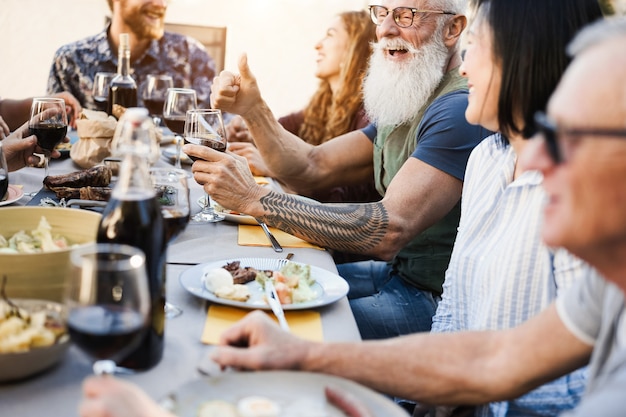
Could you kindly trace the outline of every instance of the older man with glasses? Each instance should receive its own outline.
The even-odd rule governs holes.
[[[467,123],[463,114],[467,104],[467,85],[457,72],[460,64],[459,38],[466,25],[466,2],[458,0],[427,1],[388,0],[369,8],[378,37],[363,86],[364,102],[371,125],[316,146],[305,143],[282,128],[264,102],[245,58],[239,64],[240,75],[224,73],[215,79],[211,100],[217,108],[242,115],[265,161],[280,181],[299,194],[309,195],[316,190],[364,182],[373,175],[382,201],[365,204],[315,204],[257,187],[244,161],[227,154],[215,154],[200,147],[188,146],[184,151],[205,160],[193,164],[196,181],[203,183],[214,199],[226,207],[252,215],[260,220],[322,246],[346,252],[363,254],[390,261],[370,261],[339,264],[339,272],[350,284],[350,303],[363,339],[376,339],[429,330],[442,290],[442,284],[458,227],[462,182],[469,153],[489,132]]]

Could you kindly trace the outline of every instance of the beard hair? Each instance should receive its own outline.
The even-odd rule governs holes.
[[[373,50],[368,67],[368,71],[363,83],[364,106],[370,121],[378,126],[404,124],[413,119],[431,96],[443,78],[445,64],[448,57],[448,51],[442,40],[441,31],[437,30],[426,44],[418,48],[399,38],[391,39],[384,38],[373,45]],[[406,49],[412,56],[408,62],[398,64],[385,58],[384,50],[389,48],[396,49]]]
[[[151,25],[146,23],[143,16],[143,11],[149,11],[149,9],[144,10],[144,6],[136,8],[127,5],[123,2],[122,16],[126,25],[130,27],[135,35],[140,39],[160,39],[164,34],[164,15],[159,21],[158,25]]]

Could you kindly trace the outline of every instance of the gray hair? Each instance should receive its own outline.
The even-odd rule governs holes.
[[[626,36],[626,17],[608,17],[589,25],[583,29],[576,36],[569,44],[567,50],[568,54],[573,57],[578,55],[587,49],[610,39],[622,36]]]
[[[468,0],[427,0],[428,7],[437,10],[442,10],[454,12],[454,13],[464,15],[466,14],[468,5]]]

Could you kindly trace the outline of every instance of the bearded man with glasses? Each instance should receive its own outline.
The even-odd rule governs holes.
[[[200,147],[188,146],[184,151],[205,160],[192,165],[196,180],[210,190],[212,197],[226,207],[243,212],[278,228],[324,247],[371,256],[382,260],[338,264],[339,273],[351,284],[348,297],[362,337],[366,339],[377,339],[430,330],[459,223],[461,190],[468,156],[472,150],[490,132],[466,122],[464,113],[467,103],[467,85],[457,71],[461,63],[459,38],[467,23],[465,16],[466,2],[461,0],[384,0],[380,6],[370,6],[370,12],[378,34],[363,87],[364,105],[371,125],[316,146],[305,143],[281,128],[265,103],[244,55],[239,64],[240,74],[223,73],[215,79],[211,97],[214,106],[243,117],[263,158],[277,179],[299,194],[310,195],[315,191],[338,186],[362,183],[373,176],[382,201],[362,204],[316,204],[256,186],[245,162],[228,154],[217,155]]]

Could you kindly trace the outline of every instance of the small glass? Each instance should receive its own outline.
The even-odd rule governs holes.
[[[148,110],[150,115],[153,119],[154,124],[158,127],[162,124],[162,118],[167,92],[169,88],[173,88],[173,81],[172,77],[168,75],[148,74],[146,79],[146,83],[142,95],[144,105]]]
[[[44,159],[45,177],[47,177],[49,172],[49,163],[50,155],[54,148],[67,136],[68,122],[66,111],[65,101],[59,98],[43,97],[33,98],[30,112],[29,127],[30,135],[36,135],[38,145],[44,152]]]
[[[106,112],[107,110],[110,82],[118,74],[111,72],[97,72],[94,79],[92,90],[92,94],[97,110]]]
[[[182,135],[185,133],[185,121],[187,110],[197,109],[197,96],[195,90],[191,89],[174,88],[170,88],[167,93],[163,113],[163,118],[166,125],[175,135],[176,146],[175,167],[181,169],[181,162]]]
[[[71,269],[65,299],[68,314],[67,321],[70,336],[74,344],[94,359],[93,369],[95,374],[123,372],[131,372],[123,368],[119,368],[114,364],[121,360],[138,346],[149,326],[150,314],[150,296],[144,254],[140,249],[126,245],[100,243],[81,247],[73,250],[70,255]]]

